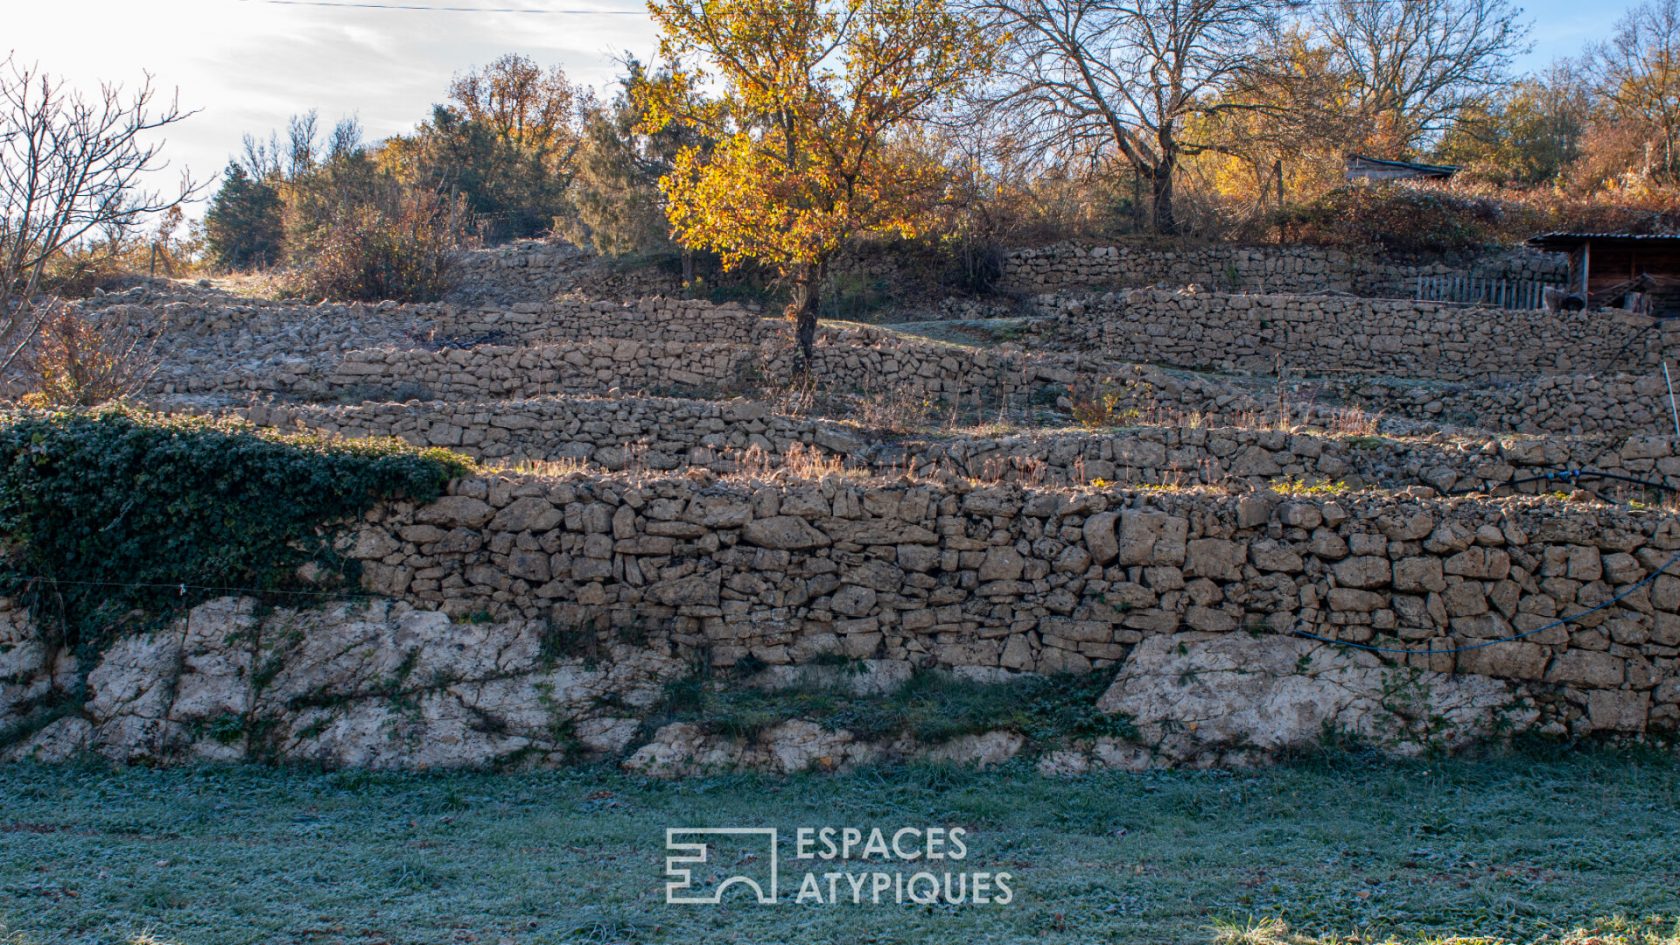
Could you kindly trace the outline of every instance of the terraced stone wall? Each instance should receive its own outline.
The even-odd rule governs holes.
[[[1396,264],[1382,258],[1311,247],[1240,247],[1224,246],[1178,250],[1120,246],[1089,246],[1065,243],[1043,248],[1017,250],[1005,259],[1003,285],[1016,291],[1039,292],[1086,288],[1182,287],[1193,284],[1216,291],[1265,293],[1344,292],[1379,298],[1414,298],[1419,278],[1463,273],[1490,280],[1563,282],[1568,268],[1563,256],[1518,250],[1493,253],[1453,263]]]
[[[1143,426],[1119,430],[991,436],[892,435],[853,424],[783,415],[760,402],[625,397],[621,398],[543,398],[523,401],[374,403],[345,406],[263,403],[235,411],[260,426],[317,431],[345,437],[396,436],[415,445],[457,449],[478,459],[508,463],[576,460],[615,470],[665,471],[696,467],[729,474],[746,467],[782,468],[795,451],[875,473],[950,473],[974,480],[1081,486],[1097,480],[1123,485],[1210,485],[1242,480],[1264,484],[1280,479],[1400,487],[1424,484],[1445,492],[1500,484],[1557,470],[1583,469],[1680,484],[1680,440],[1673,437],[1433,438],[1345,435],[1229,427]],[[1530,493],[1568,489],[1568,481],[1523,485]]]
[[[1331,384],[1347,402],[1368,404],[1393,416],[1531,434],[1549,433],[1575,435],[1671,435],[1675,428],[1667,384],[1660,369],[1643,373],[1624,373],[1541,376],[1522,382],[1491,384],[1415,385],[1374,378],[1352,383]]]
[[[670,730],[637,749],[640,718],[695,660],[765,673],[850,659],[879,686],[932,666],[987,679],[1019,672],[1117,672],[1099,707],[1135,720],[1137,738],[1084,746],[1086,763],[1123,764],[1257,760],[1341,726],[1400,750],[1459,745],[1516,731],[1637,735],[1680,728],[1680,577],[1672,572],[1680,527],[1669,514],[1532,499],[1452,501],[1396,493],[1325,496],[1050,490],[913,481],[750,482],[579,477],[463,479],[438,502],[381,509],[346,537],[376,600],[270,612],[234,599],[200,607],[184,625],[118,642],[90,672],[88,704],[8,751],[63,756],[81,747],[123,758],[248,757],[258,749],[326,763],[407,766],[565,760],[577,751],[632,751],[648,765],[685,765],[710,748],[689,729]],[[48,651],[15,610],[0,621],[0,725],[77,676],[69,656]],[[846,736],[802,724],[796,764],[868,755]],[[1375,656],[1289,635],[1299,629],[1335,640],[1433,652]],[[1569,623],[1555,623],[1615,598],[1620,602]]]
[[[1358,373],[1451,381],[1527,380],[1536,376],[1651,369],[1680,357],[1680,325],[1619,311],[1571,312],[1507,311],[1440,304],[1298,295],[1237,295],[1142,290],[1128,293],[1045,299],[1040,308],[1059,318],[1058,336],[1065,345],[1112,358],[1229,371],[1273,372],[1280,363],[1287,372],[1314,375]]]
[[[264,392],[316,398],[478,400],[612,392],[729,394],[783,387],[797,377],[797,352],[780,333],[762,344],[644,340],[573,340],[513,345],[493,342],[466,346],[388,346],[353,349],[316,358],[268,362],[219,363],[211,370],[176,369],[156,385],[161,393]],[[1073,354],[1027,357],[1018,352],[990,352],[906,342],[886,332],[859,329],[829,333],[815,352],[812,373],[826,390],[843,393],[873,393],[945,403],[990,404],[1065,393],[1086,358]]]
[[[362,528],[353,553],[366,564],[370,589],[466,613],[481,608],[534,617],[548,610],[567,625],[642,625],[727,667],[749,655],[768,664],[803,662],[824,653],[1043,672],[1084,671],[1119,660],[1146,635],[1183,632],[1282,632],[1303,628],[1342,640],[1443,648],[1534,629],[1553,618],[1598,604],[1662,566],[1680,545],[1680,524],[1667,515],[1515,499],[1476,502],[1373,495],[1299,499],[1260,493],[1242,497],[1196,493],[1067,492],[911,482],[863,484],[834,477],[815,483],[709,483],[686,478],[627,484],[607,479],[463,481],[449,498],[419,509],[394,509]],[[1511,680],[1579,687],[1583,711],[1588,689],[1603,691],[1594,725],[1613,728],[1679,721],[1680,575],[1638,589],[1631,604],[1527,640],[1463,654],[1416,657],[1410,662],[1435,671],[1474,671]]]

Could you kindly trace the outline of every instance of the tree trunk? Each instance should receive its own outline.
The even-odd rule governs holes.
[[[1176,221],[1174,211],[1174,168],[1171,162],[1165,162],[1153,169],[1149,175],[1152,188],[1152,211],[1153,225],[1156,232],[1165,235],[1173,235],[1176,231]]]
[[[824,262],[813,264],[802,264],[794,269],[792,275],[792,299],[786,312],[795,322],[796,339],[799,347],[799,357],[796,374],[809,375],[814,355],[814,341],[817,324],[821,285],[826,267]]]

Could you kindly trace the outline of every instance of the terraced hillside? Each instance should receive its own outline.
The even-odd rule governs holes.
[[[1120,271],[1108,255],[1074,268],[1018,259],[1029,292],[985,303],[1010,317],[963,321],[907,309],[897,322],[825,324],[808,375],[799,372],[788,324],[751,307],[669,298],[589,298],[607,280],[567,252],[525,245],[483,258],[451,303],[367,306],[256,301],[197,286],[158,285],[89,300],[84,311],[111,324],[158,327],[160,368],[142,399],[160,412],[238,417],[264,430],[397,439],[460,452],[480,465],[433,503],[390,502],[339,528],[362,577],[353,594],[321,588],[318,607],[259,608],[237,594],[201,604],[173,631],[119,640],[86,675],[89,696],[71,712],[41,714],[72,674],[22,610],[6,625],[0,719],[22,727],[8,753],[59,758],[88,746],[123,758],[280,757],[390,766],[475,765],[610,755],[637,769],[676,774],[739,765],[794,770],[916,755],[984,763],[1031,752],[1045,770],[1260,761],[1336,730],[1400,752],[1461,746],[1519,731],[1637,738],[1680,728],[1680,536],[1669,497],[1680,467],[1662,364],[1680,361],[1680,333],[1628,313],[1512,312],[1350,295],[1389,290],[1405,273],[1366,279],[1316,257],[1242,258],[1233,286],[1091,284]]]

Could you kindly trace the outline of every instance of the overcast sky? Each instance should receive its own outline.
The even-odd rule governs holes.
[[[411,129],[442,96],[450,76],[512,50],[545,64],[561,63],[574,79],[604,89],[617,75],[616,59],[626,52],[650,59],[655,35],[640,0],[4,0],[5,43],[19,59],[78,82],[135,81],[147,69],[165,89],[178,89],[182,104],[202,111],[169,133],[167,154],[202,178],[217,175],[244,135],[280,128],[290,114],[318,108],[325,128],[343,116],[357,116],[371,140]],[[1632,0],[1607,0],[1603,5],[1537,0],[1524,6],[1533,22],[1534,50],[1522,63],[1530,67],[1578,53],[1585,43],[1605,37]],[[469,7],[472,13],[399,7]],[[592,15],[589,10],[619,11],[617,15]]]

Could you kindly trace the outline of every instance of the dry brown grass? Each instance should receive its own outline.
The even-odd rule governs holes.
[[[733,466],[727,478],[748,480],[819,480],[829,476],[866,477],[870,475],[868,470],[847,466],[844,457],[824,450],[814,445],[795,443],[778,456],[755,445],[730,456]]]
[[[1369,412],[1357,406],[1345,406],[1330,409],[1325,426],[1328,433],[1335,435],[1372,436],[1379,434],[1383,416],[1382,412]]]
[[[520,475],[548,478],[556,478],[599,470],[581,459],[568,458],[556,460],[544,460],[526,459],[520,460],[510,466],[499,467],[505,471]]]
[[[865,428],[897,434],[905,434],[925,429],[933,422],[939,411],[939,405],[925,391],[907,386],[867,391],[857,400],[853,418]]]

